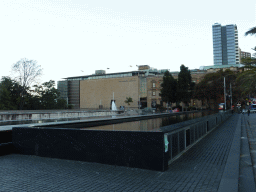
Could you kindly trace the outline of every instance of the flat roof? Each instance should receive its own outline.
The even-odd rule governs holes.
[[[131,73],[136,74],[140,73],[138,74],[144,74],[147,72],[145,71],[132,71],[128,72],[124,72],[112,73],[99,74],[96,74],[84,76],[78,76],[63,78],[64,79],[70,79],[81,78],[85,78],[99,76],[106,76],[113,75],[122,74],[126,74]]]
[[[235,64],[231,65],[218,65],[204,66],[200,66],[201,71],[202,70],[215,69],[227,68],[234,67],[242,67],[245,65],[241,64]]]

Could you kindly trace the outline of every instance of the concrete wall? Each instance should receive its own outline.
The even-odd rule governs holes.
[[[64,111],[56,112],[58,111],[55,111],[51,112],[28,112],[10,113],[12,112],[6,113],[1,113],[0,116],[0,121],[22,120],[31,120],[50,119],[69,118],[89,117],[94,116],[109,116],[117,114],[119,112],[113,111],[68,111]]]
[[[134,108],[138,108],[138,102],[139,96],[138,92],[139,88],[139,81],[138,76],[133,76],[135,77],[112,78],[106,79],[96,79],[80,81],[80,107],[81,109],[85,108],[89,108],[94,109],[99,108],[100,103],[100,101],[103,106],[103,108],[108,109],[110,108],[110,104],[113,99],[113,91],[114,93],[114,99],[116,102],[117,109],[121,106],[124,106]],[[130,97],[134,100],[133,101],[129,106],[125,103],[126,97]]]

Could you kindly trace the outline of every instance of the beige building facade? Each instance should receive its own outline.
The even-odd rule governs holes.
[[[119,73],[106,74],[103,72],[99,74],[97,73],[93,75],[66,78],[67,80],[58,83],[58,86],[62,82],[65,87],[65,98],[68,98],[68,103],[75,109],[111,109],[111,103],[114,99],[117,109],[121,106],[132,109],[161,106],[166,107],[166,103],[162,101],[160,94],[161,90],[161,84],[163,81],[163,77],[165,70],[150,70],[149,66],[141,66],[138,71],[134,71]],[[216,66],[207,66],[207,69],[201,70],[198,69],[194,70],[190,70],[193,82],[198,83],[202,80],[207,73],[216,72],[221,69]],[[199,108],[203,106],[203,102],[196,100],[191,100],[190,106],[198,107]],[[242,69],[238,66],[220,66],[224,70],[229,69],[233,71],[238,71]],[[175,79],[177,80],[179,72],[170,72]],[[133,101],[128,105],[125,101],[127,97],[131,97]],[[175,107],[176,103],[172,103],[172,107]],[[180,105],[184,106],[181,102]]]
[[[151,106],[155,104],[156,105],[163,105],[162,99],[160,95],[161,89],[161,84],[163,81],[163,76],[154,76],[150,77],[147,77],[147,106],[151,107]]]
[[[114,97],[115,103],[118,109],[121,106],[129,107],[133,108],[138,107],[139,93],[139,80],[138,76],[134,76],[130,77],[115,78],[99,79],[89,79],[80,81],[80,109],[94,109],[99,108],[100,104],[104,109],[108,109],[111,107],[111,103]],[[126,97],[130,97],[134,100],[129,104],[125,103]]]

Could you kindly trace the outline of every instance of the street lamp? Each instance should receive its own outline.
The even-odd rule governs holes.
[[[140,93],[138,96],[138,108],[140,111]],[[139,81],[139,69],[138,71],[138,83]],[[135,66],[138,67],[138,65]],[[139,91],[139,90],[138,89],[138,91]]]

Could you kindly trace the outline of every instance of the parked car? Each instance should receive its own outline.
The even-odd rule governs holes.
[[[142,115],[147,114],[152,114],[154,112],[153,108],[147,107],[143,109],[142,110]]]
[[[225,107],[225,103],[220,103],[219,106],[218,110],[219,109],[220,110],[224,110]]]
[[[178,112],[180,112],[180,109],[178,108],[176,108],[172,110],[173,113]]]
[[[256,111],[256,104],[251,104],[249,108],[251,113],[255,113]]]

